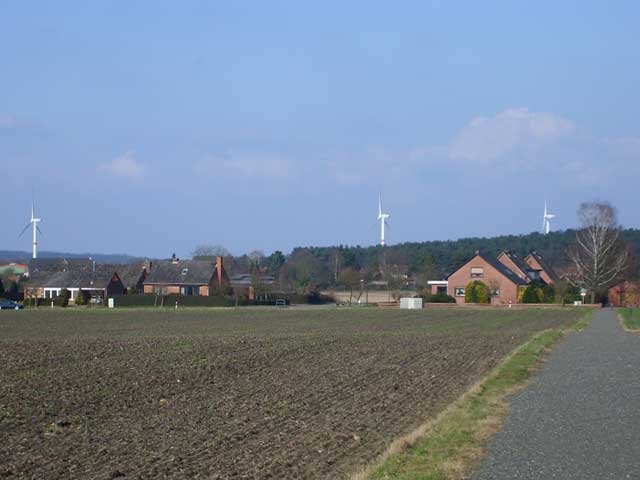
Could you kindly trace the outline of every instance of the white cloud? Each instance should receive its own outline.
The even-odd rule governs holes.
[[[128,151],[123,154],[115,158],[108,162],[99,165],[98,170],[102,172],[125,177],[131,180],[140,180],[144,177],[145,171],[145,167],[136,159],[133,151]]]
[[[532,112],[525,108],[508,109],[491,117],[477,117],[462,129],[450,146],[449,155],[451,159],[487,164],[518,151],[534,150],[571,135],[575,132],[575,125],[569,120],[551,113],[539,112]]]

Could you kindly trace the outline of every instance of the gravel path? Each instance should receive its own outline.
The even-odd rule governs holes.
[[[490,444],[488,456],[472,478],[477,480],[516,479],[640,479],[640,336],[623,331],[613,310],[603,310],[596,313],[590,326],[583,332],[571,335],[555,349],[544,366],[529,387],[512,398],[510,414],[504,419],[503,427]]]

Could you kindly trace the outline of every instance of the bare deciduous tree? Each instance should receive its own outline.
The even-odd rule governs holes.
[[[219,245],[214,245],[204,244],[196,246],[196,247],[192,253],[192,258],[197,259],[212,259],[216,257],[216,256],[227,257],[231,255],[228,249],[223,246]]]
[[[575,268],[574,275],[568,279],[575,285],[585,289],[590,293],[592,304],[595,300],[595,293],[600,289],[607,287],[620,278],[626,269],[628,254],[617,220],[616,209],[607,202],[586,202],[581,204],[577,213],[582,227],[576,234],[576,242],[569,251],[569,257]]]
[[[348,268],[343,269],[339,276],[339,281],[343,284],[348,288],[350,292],[349,303],[352,304],[353,295],[353,291],[359,287],[361,283],[360,281],[362,277],[360,273],[352,268],[348,267]]]

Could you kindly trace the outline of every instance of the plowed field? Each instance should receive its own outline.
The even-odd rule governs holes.
[[[545,310],[442,309],[429,311],[310,309],[262,309],[166,311],[138,310],[96,311],[0,311],[0,478],[92,478],[323,479],[342,478],[378,456],[393,439],[415,428],[456,398],[514,348],[542,329],[570,326],[583,313],[577,309]]]

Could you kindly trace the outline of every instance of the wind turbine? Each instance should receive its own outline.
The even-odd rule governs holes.
[[[388,224],[386,220],[390,217],[390,214],[384,213],[383,213],[381,200],[381,196],[379,194],[379,207],[378,220],[380,220],[381,226],[381,238],[380,245],[383,246],[385,245],[385,225],[388,226]]]
[[[542,226],[544,234],[549,234],[551,229],[550,220],[551,220],[556,217],[556,215],[549,212],[547,206],[547,202],[545,198],[544,210],[543,219],[543,226]]]
[[[18,238],[22,237],[22,236],[29,227],[31,225],[33,229],[32,254],[33,259],[37,258],[37,233],[43,234],[37,224],[43,220],[36,217],[35,212],[34,201],[32,200],[31,214],[31,218],[18,237]]]

